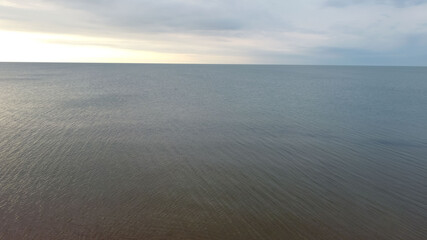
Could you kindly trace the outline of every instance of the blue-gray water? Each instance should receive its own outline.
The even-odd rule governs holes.
[[[244,240],[257,239],[425,239],[427,235],[427,68],[416,67],[249,66],[193,65],[58,64],[0,63],[0,239],[240,239]]]

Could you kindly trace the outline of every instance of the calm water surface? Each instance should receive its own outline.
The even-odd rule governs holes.
[[[29,64],[0,63],[0,240],[31,239],[239,239],[387,239],[424,240],[427,235],[427,68],[403,67],[238,66],[202,65]]]

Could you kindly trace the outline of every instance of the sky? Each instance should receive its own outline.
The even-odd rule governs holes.
[[[304,64],[337,65],[392,65],[427,66],[427,0],[304,0],[294,1],[270,0],[90,0],[0,0],[0,62],[118,62],[141,63],[204,63],[227,64]]]

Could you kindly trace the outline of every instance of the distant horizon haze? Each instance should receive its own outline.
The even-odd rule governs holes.
[[[74,62],[70,61],[71,62],[44,62],[42,61],[38,62],[16,61],[3,61],[5,62],[0,61],[0,63],[7,64],[122,64],[127,65],[125,64],[136,65],[227,65],[234,66],[232,65],[253,66],[302,66],[300,67],[308,66],[331,67],[422,67],[427,67],[427,65],[377,65],[371,64],[373,65],[355,64],[341,64],[343,65],[337,64],[279,64],[257,63],[204,63],[190,62],[186,63],[160,62],[77,62],[79,61]]]

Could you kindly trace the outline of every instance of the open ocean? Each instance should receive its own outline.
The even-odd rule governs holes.
[[[356,240],[384,239],[427,240],[427,67],[264,66],[244,65],[85,64],[0,63],[0,240],[146,239],[255,240],[261,239]]]

